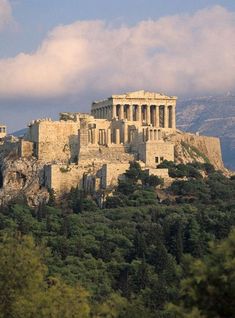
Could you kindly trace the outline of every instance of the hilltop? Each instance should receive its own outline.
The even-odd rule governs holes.
[[[225,166],[231,169],[235,169],[235,94],[230,93],[224,96],[212,96],[193,98],[182,100],[178,99],[177,116],[177,127],[183,130],[193,132],[198,132],[203,135],[219,137],[221,141],[223,159]]]

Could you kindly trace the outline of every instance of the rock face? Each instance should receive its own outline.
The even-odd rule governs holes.
[[[36,159],[20,158],[15,158],[14,154],[10,153],[1,163],[1,178],[2,182],[0,192],[0,205],[6,204],[10,201],[20,196],[24,197],[30,206],[38,206],[42,202],[47,201],[49,196],[47,190],[40,185],[43,184],[43,165],[39,163]]]
[[[177,127],[185,131],[200,132],[200,134],[219,137],[221,141],[221,145],[223,156],[223,160],[226,167],[235,170],[235,95],[233,94],[228,94],[225,96],[213,96],[189,99],[185,100],[178,100],[177,107]]]
[[[175,144],[175,161],[179,163],[184,163],[196,161],[204,163],[208,162],[214,165],[216,169],[221,170],[225,172],[226,170],[223,163],[222,158],[220,142],[219,138],[213,137],[201,136],[180,131],[176,131],[176,133],[167,136],[166,138],[171,141]]]

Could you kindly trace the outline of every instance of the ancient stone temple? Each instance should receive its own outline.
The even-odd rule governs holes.
[[[173,96],[169,97],[165,95],[156,93],[145,92],[144,89],[140,91],[119,95],[113,95],[109,98],[105,100],[93,102],[92,107],[91,113],[95,118],[100,119],[104,119],[113,120],[111,119],[127,120],[139,125],[151,125],[152,127],[168,129],[175,129],[176,127],[175,115],[176,103],[177,98]]]

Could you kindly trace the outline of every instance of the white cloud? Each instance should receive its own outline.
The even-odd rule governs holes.
[[[2,30],[13,21],[12,14],[11,6],[9,1],[7,0],[0,0],[0,31]]]
[[[70,94],[94,94],[107,93],[145,88],[146,89],[174,94],[187,94],[221,92],[235,90],[235,13],[218,6],[196,12],[194,15],[167,16],[155,21],[150,20],[141,22],[133,27],[127,26],[113,27],[101,21],[79,21],[70,25],[56,27],[33,54],[20,54],[13,58],[0,60],[0,97],[57,97]]]

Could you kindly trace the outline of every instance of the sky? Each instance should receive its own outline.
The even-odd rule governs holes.
[[[47,117],[57,118],[59,111],[80,111],[89,112],[92,101],[105,98],[115,94],[144,89],[148,91],[162,92],[168,95],[175,95],[181,98],[195,96],[225,94],[235,90],[235,1],[189,0],[121,0],[117,1],[107,0],[0,0],[0,122],[6,124],[11,132],[23,128],[33,119]]]

